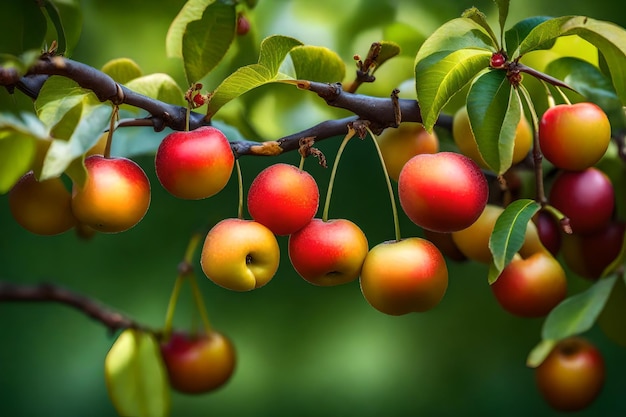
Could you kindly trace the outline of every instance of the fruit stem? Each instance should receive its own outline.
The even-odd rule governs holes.
[[[301,155],[300,157],[299,170],[302,171],[304,166],[305,159],[304,155]]]
[[[571,105],[571,102],[565,93],[557,86],[555,87],[561,96],[561,97],[563,100],[567,105]]]
[[[341,143],[335,158],[332,169],[326,196],[322,218],[324,222],[328,221],[329,207],[336,173],[340,158],[348,142],[355,134],[355,130],[350,126],[348,132]]]
[[[388,171],[379,145],[375,135],[368,126],[367,130],[371,137],[375,147],[384,172],[385,177],[389,194],[391,205],[394,224],[395,236],[396,241],[401,241],[401,236],[398,215],[393,189]]]
[[[163,340],[167,341],[170,336],[172,331],[173,321],[174,314],[182,283],[185,278],[184,274],[179,274],[176,279],[174,285],[168,304],[163,332]]]
[[[109,129],[106,143],[103,156],[106,158],[109,158],[112,144],[113,134],[119,113],[119,106],[113,106],[113,110],[111,115]]]
[[[242,173],[238,157],[236,158],[235,163],[237,171],[238,185],[238,218],[243,220],[243,215],[244,191]]]
[[[197,309],[201,317],[205,333],[205,334],[209,334],[212,330],[212,328],[203,298],[197,282],[195,274],[191,274],[189,277],[189,281],[192,287],[192,291]]]
[[[526,88],[520,84],[519,89],[528,107],[529,113],[530,113],[533,126],[533,156],[535,177],[536,197],[536,201],[543,206],[547,204],[547,199],[545,195],[545,191],[543,179],[543,169],[542,164],[543,156],[540,148],[538,131],[539,133],[539,119],[529,94]]]

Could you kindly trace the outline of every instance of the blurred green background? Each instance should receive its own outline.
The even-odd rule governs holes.
[[[539,340],[542,320],[519,319],[500,310],[486,282],[486,266],[448,262],[451,282],[443,302],[431,312],[390,318],[372,309],[362,297],[357,282],[334,288],[313,287],[297,276],[287,259],[286,238],[279,238],[282,252],[280,272],[266,287],[247,293],[235,293],[216,286],[199,273],[199,282],[214,326],[234,340],[238,354],[238,367],[229,384],[215,393],[201,396],[173,395],[172,416],[363,416],[464,415],[500,416],[557,415],[544,404],[535,388],[533,371],[525,366],[526,356]],[[6,195],[0,196],[0,279],[23,283],[53,282],[88,295],[150,326],[161,327],[176,272],[191,234],[220,219],[236,216],[237,187],[234,175],[224,191],[210,200],[179,201],[163,190],[155,177],[152,154],[133,156],[146,170],[152,185],[151,210],[137,227],[119,235],[98,235],[86,242],[71,232],[55,237],[38,237],[21,229],[10,216]],[[67,307],[53,304],[0,303],[0,416],[109,416],[116,415],[105,390],[103,360],[115,338],[99,324]],[[291,35],[308,44],[327,46],[339,52],[352,69],[350,61],[355,52],[365,56],[370,43],[384,38],[383,26],[401,20],[425,36],[472,5],[486,12],[493,22],[497,14],[492,1],[405,0],[285,1],[261,0],[252,14],[254,43],[271,34]],[[163,72],[171,74],[184,89],[182,66],[179,60],[166,58],[164,41],[168,26],[184,1],[82,0],[84,24],[81,40],[72,57],[98,68],[114,57],[132,57],[146,73]],[[338,172],[330,212],[331,217],[351,219],[365,231],[371,246],[393,237],[393,224],[383,176],[371,140],[349,142]],[[311,125],[329,116],[315,98],[307,98],[298,106],[282,101],[285,93],[301,97],[309,94],[280,88],[276,96],[261,88],[263,113],[254,114],[257,132],[272,139]],[[587,335],[601,348],[606,361],[608,378],[602,394],[588,410],[573,415],[625,415],[626,353],[593,328]],[[626,26],[622,0],[551,2],[527,0],[511,2],[510,24],[528,16],[580,14]],[[381,69],[377,83],[364,87],[363,92],[387,95],[394,84],[411,77],[411,52],[398,60],[398,68]],[[297,164],[300,156],[294,153],[276,158],[241,158],[245,187],[266,165],[281,161]],[[189,292],[184,290],[176,315],[176,325],[187,328],[193,308]],[[330,172],[309,159],[304,167],[314,175],[324,196]],[[28,100],[8,98],[3,90],[0,102],[3,111],[20,109]],[[318,144],[332,163],[340,140],[330,140]],[[401,214],[403,236],[421,235],[421,231]],[[205,81],[207,91],[216,85],[228,63]],[[570,291],[577,291],[587,284],[571,275]]]

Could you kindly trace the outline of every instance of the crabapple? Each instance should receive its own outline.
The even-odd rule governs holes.
[[[614,209],[615,198],[613,186],[608,176],[600,170],[592,167],[581,171],[562,171],[555,179],[549,194],[549,200],[551,204],[569,218],[571,228],[574,233],[581,234],[593,233],[604,228],[610,222]]]
[[[611,222],[606,226],[597,232],[590,234],[582,235],[575,233],[568,235],[563,235],[562,254],[564,262],[573,272],[582,277],[592,280],[596,280],[601,276],[603,272],[619,254],[621,250],[626,228],[626,224],[619,222]]]
[[[181,199],[203,199],[214,195],[221,191],[229,181],[234,165],[234,156],[227,138],[219,129],[211,126],[204,126],[191,131],[179,131],[168,134],[159,145],[155,157],[155,164],[156,174],[162,186],[171,194]]]
[[[383,131],[383,133],[377,137],[378,144],[380,148],[386,168],[390,177],[398,182],[399,175],[402,168],[409,159],[416,155],[426,153],[431,154],[439,152],[439,141],[435,132],[429,133],[426,131],[421,123],[407,122],[399,124],[398,128],[389,128]]]
[[[571,337],[559,341],[542,363],[535,369],[535,378],[539,392],[548,404],[553,408],[560,411],[576,411],[584,409],[592,403],[601,391],[605,380],[605,364],[601,353],[592,343],[580,337]]]
[[[113,233],[124,231],[136,225],[145,216],[150,204],[150,183],[143,169],[133,161],[125,158],[106,158],[100,155],[93,155],[85,159],[85,165],[88,176],[86,182],[82,188],[77,184],[73,184],[72,197],[72,211],[78,221],[100,232]]]
[[[448,282],[448,270],[443,256],[434,244],[427,240],[415,237],[396,241],[388,241],[378,244],[370,250],[365,258],[361,272],[360,281],[361,290],[364,297],[372,307],[386,314],[393,315],[403,315],[412,312],[423,312],[431,309],[438,305],[447,290]]]
[[[611,136],[611,128],[608,117],[600,107],[590,102],[580,102],[582,103],[556,105],[546,110],[541,119],[538,132],[540,147],[545,158],[558,168],[571,171],[581,171],[594,165],[600,160],[607,150]]]
[[[8,196],[10,210],[15,220],[25,229],[33,233],[41,235],[54,235],[62,233],[72,228],[77,223],[71,208],[71,195],[59,177],[41,181],[36,180],[34,173],[30,171],[19,179],[17,183],[13,186]]]
[[[236,355],[234,346],[228,338],[219,332],[213,331],[207,334],[193,335],[181,332],[175,332],[160,346],[161,354],[165,364],[171,387],[179,392],[189,394],[197,394],[209,392],[223,386],[230,378],[234,371],[236,363]]]
[[[206,276],[216,284],[235,291],[246,291],[261,287],[268,283],[273,277],[278,269],[280,256],[278,243],[274,234],[266,227],[256,221],[231,218],[220,221],[209,231],[205,239],[201,254],[201,267]]]
[[[542,317],[546,315],[565,298],[567,291],[567,282],[565,272],[557,260],[547,252],[538,252],[525,259],[516,257],[503,269],[498,278],[491,286],[493,292],[497,300],[503,309],[517,316],[526,317]]]
[[[313,219],[306,226],[290,236],[288,244],[289,255],[292,265],[298,274],[307,281],[316,285],[325,286],[337,285],[353,281],[359,276],[363,262],[368,252],[368,242],[366,236],[358,226],[349,220],[337,219],[326,221],[319,219]]]
[[[470,124],[467,107],[463,106],[454,114],[452,130],[453,139],[461,153],[469,157],[477,163],[481,168],[489,168],[479,151],[477,143]],[[515,134],[512,159],[513,164],[521,162],[526,156],[532,147],[533,135],[532,130],[525,116],[522,114],[517,126]]]
[[[469,157],[453,152],[440,152],[433,154],[422,154],[414,156],[404,166],[401,171],[398,182],[398,191],[400,203],[404,211],[413,222],[424,229],[440,232],[451,232],[463,229],[471,225],[479,217],[487,202],[488,194],[488,187],[486,179],[478,166]]]
[[[316,213],[319,205],[319,192],[317,184],[311,175],[295,166],[283,163],[277,163],[266,168],[257,175],[250,185],[247,200],[248,211],[253,219],[267,227],[276,235],[288,235],[297,231],[309,223]]]

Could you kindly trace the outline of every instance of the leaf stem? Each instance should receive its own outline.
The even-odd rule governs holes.
[[[324,206],[322,218],[324,222],[328,221],[329,207],[337,169],[340,159],[346,146],[348,142],[355,134],[355,130],[350,126],[348,132],[341,143],[335,158],[332,169],[331,173]]]
[[[367,130],[371,137],[375,147],[384,172],[385,177],[389,194],[391,205],[394,225],[395,237],[396,241],[400,241],[401,237],[398,214],[393,189],[386,165],[379,145],[376,139],[376,135],[367,126]]]

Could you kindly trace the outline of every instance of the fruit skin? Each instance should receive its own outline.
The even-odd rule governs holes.
[[[604,228],[610,222],[614,209],[615,198],[613,186],[608,176],[601,171],[592,167],[579,172],[569,171],[562,172],[554,179],[549,195],[549,202],[569,218],[571,228],[574,233],[581,234],[593,233]]]
[[[448,282],[448,271],[444,258],[434,244],[424,239],[415,237],[396,241],[389,241],[378,244],[370,250],[366,257],[361,271],[360,284],[361,290],[364,297],[372,307],[386,314],[397,316],[415,312],[423,312],[431,309],[438,305],[447,290]]]
[[[32,170],[21,177],[8,194],[9,207],[14,218],[23,228],[33,233],[41,235],[55,235],[63,233],[75,226],[76,221],[71,208],[71,195],[60,178],[54,178],[42,181],[37,181]]]
[[[207,277],[215,283],[225,288],[237,291],[247,291],[264,286],[272,279],[278,269],[280,256],[279,247],[275,235],[266,227],[256,221],[233,218],[221,220],[208,232],[203,245],[200,262],[203,271]]]
[[[549,213],[545,211],[540,211],[533,217],[533,221],[537,229],[538,234],[542,244],[546,247],[553,256],[557,256],[560,250],[562,241],[561,234],[561,229],[555,218]]]
[[[230,378],[235,370],[236,362],[236,354],[234,346],[228,338],[220,333],[213,331],[207,335],[203,334],[194,336],[181,332],[176,332],[172,334],[167,342],[160,344],[161,352],[168,374],[171,387],[179,392],[189,394],[197,394],[209,392],[223,386]]]
[[[472,224],[480,215],[487,203],[488,195],[488,184],[481,170],[470,158],[454,152],[440,152],[435,154],[424,154],[416,155],[407,162],[400,173],[398,184],[399,200],[404,211],[413,222],[424,229],[440,232],[454,232],[465,228]]]
[[[605,364],[601,353],[592,343],[580,337],[571,337],[558,342],[551,352],[535,370],[535,378],[539,391],[547,403],[556,410],[563,411],[576,411],[584,409],[592,403],[601,391],[605,380]]]
[[[389,128],[383,131],[383,133],[376,138],[381,151],[389,176],[397,182],[402,168],[413,156],[426,153],[431,154],[439,152],[439,141],[435,132],[429,133],[426,131],[421,123],[404,122],[400,124],[398,128]]]
[[[321,286],[332,286],[350,282],[358,278],[363,263],[369,248],[366,236],[358,226],[349,220],[341,219],[334,219],[325,222],[321,219],[313,219],[310,223],[289,237],[288,247],[290,260],[297,273],[304,279],[313,284]]]
[[[251,184],[248,192],[247,203],[248,210],[253,219],[269,228],[275,235],[288,235],[294,233],[307,225],[316,214],[319,204],[319,189],[314,179],[309,173],[289,164],[279,163],[267,167],[257,175]]]
[[[234,156],[227,138],[219,129],[209,126],[204,126],[192,131],[179,131],[168,134],[160,144],[155,157],[155,167],[157,176],[162,186],[171,194],[182,199],[202,199],[215,195],[225,187],[231,176],[234,164]]]
[[[469,260],[458,247],[454,241],[452,237],[452,233],[445,233],[435,232],[425,229],[424,232],[424,237],[428,240],[432,242],[440,251],[444,256],[456,262],[461,262]]]
[[[487,164],[480,153],[475,137],[471,129],[467,108],[465,106],[458,109],[453,118],[452,135],[455,143],[461,153],[469,157],[473,160],[481,167],[486,169],[489,168]],[[512,164],[516,164],[522,161],[527,155],[532,147],[533,135],[531,127],[524,115],[522,114],[521,118],[516,128],[512,159]]]
[[[582,102],[569,105],[565,104],[557,105],[546,110],[541,119],[538,132],[541,151],[546,159],[559,168],[572,171],[579,171],[590,167],[599,161],[606,151],[610,142],[611,128],[608,118],[602,109],[593,103]]]
[[[601,276],[603,272],[619,254],[621,249],[626,228],[626,224],[619,222],[611,222],[601,230],[594,233],[585,235],[573,234],[563,236],[562,253],[563,260],[568,267],[576,274],[584,278],[591,280],[596,280]]]
[[[557,260],[546,252],[538,252],[525,259],[515,257],[503,270],[498,279],[490,286],[497,300],[504,310],[521,317],[542,317],[546,315],[567,296],[567,282],[565,272]]]
[[[143,169],[133,161],[125,158],[106,158],[100,155],[94,155],[85,159],[85,165],[88,175],[87,181],[82,189],[74,183],[72,194],[72,210],[77,220],[100,232],[113,233],[125,231],[136,225],[145,216],[150,204],[150,183]]]

